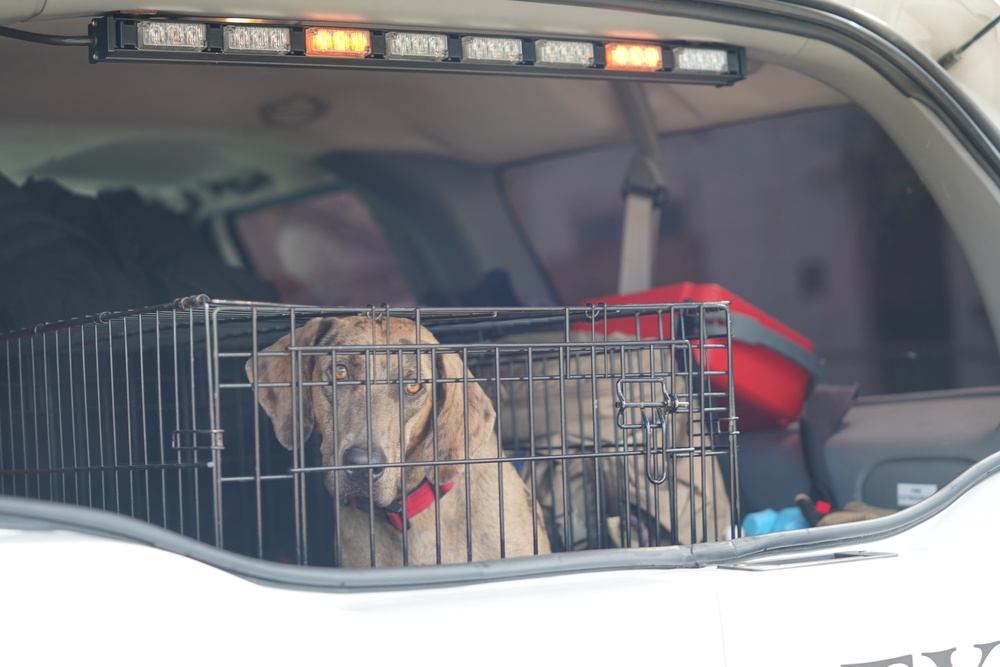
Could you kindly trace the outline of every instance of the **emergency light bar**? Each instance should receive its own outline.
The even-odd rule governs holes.
[[[622,78],[728,85],[745,78],[745,50],[740,47],[720,44],[587,39],[562,39],[540,36],[464,34],[460,32],[424,32],[362,26],[343,26],[315,24],[276,25],[258,21],[213,20],[209,21],[109,16],[92,21],[90,61],[158,61],[176,63],[195,63],[397,69],[528,74],[555,76]]]

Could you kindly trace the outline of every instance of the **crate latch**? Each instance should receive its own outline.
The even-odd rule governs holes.
[[[665,378],[634,377],[630,378],[619,378],[615,386],[618,400],[615,404],[617,411],[617,425],[623,429],[643,429],[663,426],[666,422],[666,415],[690,408],[690,403],[669,392]],[[642,398],[642,386],[631,394],[640,394],[640,400],[630,400],[625,389],[629,385],[646,385],[650,395],[648,399]],[[629,422],[628,410],[639,410],[642,417],[642,422]],[[654,387],[659,389],[658,395],[652,395],[656,393]]]
[[[690,408],[690,402],[669,392],[665,378],[637,377],[635,378],[619,378],[616,384],[617,401],[615,405],[617,412],[616,419],[618,427],[625,430],[643,430],[645,434],[644,446],[646,477],[651,483],[659,485],[666,481],[669,472],[666,463],[666,455],[670,438],[668,415]],[[639,394],[640,400],[629,400],[628,385],[646,385],[633,388],[631,395]],[[659,432],[662,445],[659,449],[662,459],[657,461],[656,433]],[[638,411],[639,421],[635,420],[634,412]],[[642,398],[644,391],[648,394],[648,398]]]

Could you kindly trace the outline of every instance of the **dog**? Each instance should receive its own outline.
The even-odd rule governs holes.
[[[294,332],[294,346],[329,348],[321,354],[303,353],[295,389],[301,388],[301,418],[292,412],[292,334],[285,336],[256,356],[258,400],[271,420],[280,443],[291,450],[298,427],[304,444],[314,429],[320,433],[322,466],[339,468],[325,472],[325,487],[340,505],[337,514],[341,564],[348,567],[391,566],[475,561],[550,553],[550,546],[541,512],[526,484],[509,461],[464,463],[476,459],[499,459],[501,455],[494,432],[496,413],[492,403],[455,352],[384,347],[439,343],[430,331],[406,318],[358,316],[314,318]],[[247,375],[254,384],[254,358],[245,363]],[[342,351],[343,346],[369,346]]]

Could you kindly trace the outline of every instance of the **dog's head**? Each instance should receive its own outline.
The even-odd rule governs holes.
[[[291,450],[297,424],[303,444],[315,428],[322,436],[321,452],[324,466],[360,466],[326,474],[326,486],[333,496],[369,495],[376,506],[386,506],[404,494],[400,462],[457,461],[480,452],[492,433],[495,417],[493,405],[477,383],[463,380],[471,377],[457,353],[426,350],[402,350],[397,346],[436,344],[433,334],[406,318],[354,316],[314,319],[261,352],[256,359],[249,359],[245,369],[252,383],[257,376],[259,401],[271,420],[280,443]],[[406,467],[406,492],[415,487],[425,476],[441,485],[455,478],[465,467],[459,464]],[[292,369],[290,346],[328,348],[334,351],[302,352],[300,369]],[[292,380],[301,390],[301,418],[293,414]],[[347,346],[366,346],[362,349],[339,350]]]

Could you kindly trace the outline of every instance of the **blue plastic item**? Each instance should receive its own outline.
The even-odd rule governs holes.
[[[743,532],[746,536],[785,531],[809,527],[809,523],[796,505],[779,510],[767,509],[748,514],[743,521]]]

